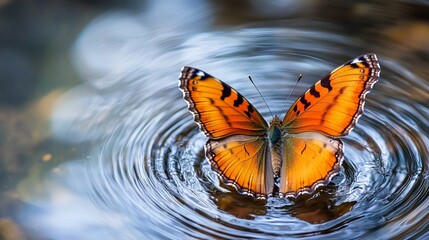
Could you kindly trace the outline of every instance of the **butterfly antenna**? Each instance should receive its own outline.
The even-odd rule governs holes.
[[[302,78],[302,74],[300,74],[298,78],[290,92],[286,99],[284,104],[281,110],[281,113],[283,113],[287,103],[287,101],[296,87],[298,83]]]
[[[265,99],[261,93],[259,89],[254,82],[250,75],[248,77],[251,82],[256,89],[263,100],[268,109],[274,119],[274,115],[268,105]]]

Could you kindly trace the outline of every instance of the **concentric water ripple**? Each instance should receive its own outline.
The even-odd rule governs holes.
[[[305,77],[292,93],[287,105],[291,104],[297,97],[322,76],[344,62],[369,50],[350,45],[349,39],[332,34],[309,30],[250,28],[234,32],[211,32],[195,35],[152,61],[155,67],[169,57],[175,56],[166,71],[156,71],[148,65],[144,74],[135,73],[131,76],[135,80],[132,86],[125,84],[116,92],[102,93],[118,99],[104,114],[112,121],[98,125],[110,127],[93,150],[81,183],[89,186],[81,195],[91,201],[93,207],[110,220],[120,222],[119,232],[130,239],[165,239],[212,238],[235,239],[239,238],[266,239],[292,237],[367,238],[422,237],[429,226],[429,205],[428,156],[429,137],[427,93],[429,88],[427,81],[408,71],[402,64],[380,55],[381,78],[367,98],[364,115],[350,135],[342,139],[345,146],[345,157],[340,174],[328,186],[319,188],[314,195],[291,199],[270,198],[264,203],[241,196],[221,183],[204,157],[204,145],[207,139],[198,130],[177,86],[177,80],[181,65],[188,65],[203,69],[233,86],[245,96],[270,121],[270,113],[247,78],[250,73],[274,112],[278,114],[300,72]],[[76,120],[73,125],[88,125],[88,117],[85,124]],[[421,90],[412,93],[413,88]]]

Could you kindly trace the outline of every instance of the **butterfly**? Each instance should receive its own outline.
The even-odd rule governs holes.
[[[343,64],[322,78],[301,95],[292,105],[281,121],[276,115],[268,124],[263,117],[247,99],[229,85],[201,70],[187,66],[183,67],[179,79],[179,86],[188,107],[200,129],[208,138],[205,148],[205,155],[214,170],[226,185],[233,186],[239,194],[252,196],[257,199],[265,199],[272,196],[278,191],[278,197],[295,197],[303,193],[313,193],[317,187],[326,184],[338,173],[343,156],[343,145],[339,137],[345,136],[354,128],[364,109],[365,96],[379,79],[380,68],[376,54],[365,54]]]

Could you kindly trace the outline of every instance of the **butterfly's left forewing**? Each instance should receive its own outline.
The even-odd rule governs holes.
[[[194,116],[194,120],[209,139],[206,145],[206,156],[213,168],[221,177],[224,183],[235,187],[239,193],[252,196],[256,198],[263,199],[270,195],[274,186],[272,165],[268,157],[268,145],[265,136],[268,126],[265,120],[252,104],[233,88],[201,70],[189,67],[183,67],[179,80],[179,86],[188,104],[188,108]]]
[[[188,108],[194,116],[195,121],[206,135],[212,139],[217,139],[229,136],[241,134],[246,135],[263,135],[268,127],[265,120],[258,111],[254,108],[252,104],[234,89],[225,83],[217,79],[201,70],[189,67],[184,67],[179,78],[179,88],[182,90],[184,97],[188,104]]]

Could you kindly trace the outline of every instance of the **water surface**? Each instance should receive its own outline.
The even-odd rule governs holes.
[[[173,14],[171,24],[163,24],[155,18],[149,18],[151,11],[144,15],[122,13],[109,13],[95,20],[83,31],[72,49],[72,56],[82,81],[80,85],[64,94],[56,104],[51,120],[54,138],[77,146],[81,156],[58,165],[36,183],[41,193],[28,197],[22,204],[17,217],[24,228],[42,238],[63,239],[167,239],[195,238],[202,239],[283,239],[287,237],[313,238],[426,238],[429,221],[428,145],[429,87],[426,73],[414,71],[419,67],[389,54],[384,41],[369,41],[364,37],[348,33],[327,22],[291,20],[271,20],[232,27],[214,27],[211,22],[214,16],[209,7],[201,3],[191,11],[182,5],[175,6],[184,11],[183,15]],[[265,204],[239,195],[222,184],[204,157],[204,145],[207,139],[197,128],[177,86],[180,70],[183,65],[199,68],[221,79],[242,93],[263,115],[267,121],[271,120],[271,114],[246,76],[251,75],[274,113],[282,116],[281,109],[299,74],[304,74],[302,79],[287,101],[287,107],[321,77],[348,60],[368,52],[376,52],[381,66],[381,77],[367,97],[364,114],[351,134],[344,138],[345,154],[340,173],[329,185],[319,188],[313,195],[292,199],[269,198]]]

